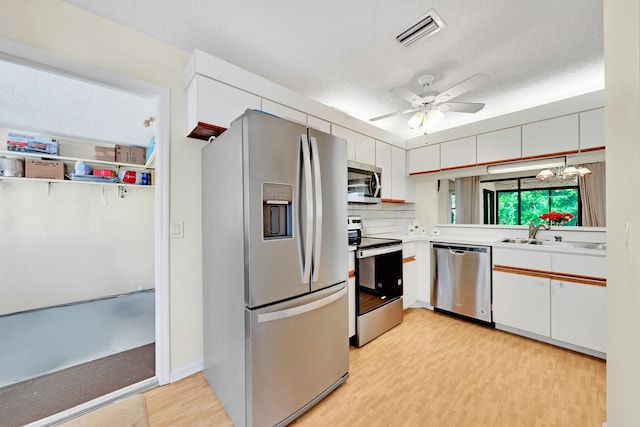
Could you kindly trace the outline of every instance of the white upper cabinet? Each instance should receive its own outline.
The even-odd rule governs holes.
[[[393,173],[392,168],[392,149],[391,145],[381,141],[376,141],[376,151],[375,155],[376,161],[375,165],[382,169],[382,199],[393,199],[392,178]]]
[[[402,201],[407,202],[414,202],[415,185],[413,179],[407,175],[406,168],[406,150],[386,143],[381,141],[376,141],[376,151],[375,155],[376,161],[376,166],[382,168],[382,198],[391,201],[398,202]]]
[[[413,178],[408,176],[406,170],[406,151],[398,147],[394,146],[391,148],[392,168],[391,166],[392,176],[391,182],[392,188],[392,198],[395,200],[402,200],[406,202],[415,202],[415,183]]]
[[[343,138],[347,141],[347,154],[348,160],[352,161],[356,161],[356,137],[357,133],[350,130],[334,124],[331,128],[333,135]]]
[[[580,150],[585,150],[605,147],[604,130],[604,108],[597,109],[584,112],[579,114],[580,120]]]
[[[355,157],[357,162],[363,163],[371,165],[375,165],[376,159],[375,157],[376,153],[376,146],[375,141],[373,138],[357,133],[356,132],[357,137],[356,144],[356,150]]]
[[[440,170],[440,144],[434,145],[426,146],[410,150],[407,152],[409,173],[435,172]]]
[[[313,116],[308,115],[310,116],[307,116],[307,126],[329,134],[331,134],[331,123]]]
[[[262,99],[262,110],[266,112],[270,113],[279,117],[306,125],[307,119],[307,115],[304,113],[299,111],[275,102],[266,99]]]
[[[365,135],[353,131],[333,124],[332,129],[332,134],[343,138],[347,140],[348,156],[348,160],[354,161],[371,165],[375,165],[376,144],[374,139]]]
[[[244,113],[246,109],[261,109],[261,99],[254,95],[235,88],[200,75],[196,75],[188,86],[187,93],[188,100],[187,125],[187,134],[204,125],[216,126],[229,129],[231,122]],[[199,135],[193,135],[196,139]]]
[[[564,153],[577,151],[579,147],[578,140],[578,114],[573,114],[524,125],[522,127],[522,157],[531,157]]]
[[[513,160],[517,160],[521,158],[522,154],[521,144],[522,140],[521,135],[521,127],[517,126],[483,134],[477,135],[477,164],[485,164],[495,162]]]
[[[452,168],[466,166],[471,166],[476,164],[476,136],[472,136],[463,138],[451,141],[441,144],[441,151],[440,155],[441,161],[440,165],[442,169]]]

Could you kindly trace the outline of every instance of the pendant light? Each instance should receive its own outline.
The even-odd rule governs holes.
[[[541,171],[536,175],[536,179],[544,180],[552,178],[565,179],[571,178],[575,176],[584,176],[592,173],[589,169],[583,166],[577,168],[573,166],[568,166],[564,168],[558,168],[554,171],[548,168]]]

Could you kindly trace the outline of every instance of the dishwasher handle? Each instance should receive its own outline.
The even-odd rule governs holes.
[[[468,252],[468,251],[463,250],[461,249],[457,249],[449,248],[449,253],[455,255],[461,256]]]
[[[463,255],[468,252],[475,252],[486,253],[490,252],[490,247],[484,246],[469,246],[459,245],[440,243],[431,243],[432,249],[443,249],[454,255]]]

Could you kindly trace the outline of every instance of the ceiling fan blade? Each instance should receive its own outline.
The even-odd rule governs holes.
[[[423,104],[425,101],[418,95],[412,92],[405,88],[399,87],[388,90],[397,96],[407,101],[413,105],[418,104]]]
[[[444,102],[455,98],[467,92],[480,86],[485,83],[489,80],[489,76],[485,74],[476,74],[472,76],[448,89],[436,97],[436,102]]]
[[[416,111],[419,108],[409,108],[411,109],[401,110],[403,111],[398,111],[380,116],[369,119],[369,121],[375,121],[391,117],[398,115],[400,115]]]
[[[448,103],[439,104],[438,107],[441,111],[449,111],[467,113],[475,113],[483,109],[485,105],[484,103],[477,103],[455,102],[446,102]]]

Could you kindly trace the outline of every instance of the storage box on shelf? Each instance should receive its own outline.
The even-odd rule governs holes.
[[[35,178],[59,180],[63,180],[64,178],[65,170],[64,163],[60,161],[45,160],[39,159],[26,159],[25,166],[25,178]]]

